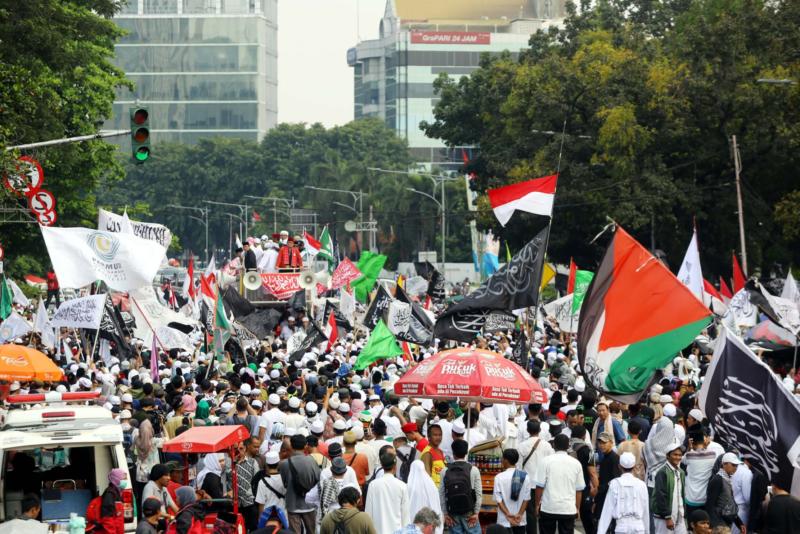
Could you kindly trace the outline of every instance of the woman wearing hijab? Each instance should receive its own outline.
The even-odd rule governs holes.
[[[211,499],[223,499],[230,496],[226,493],[224,482],[224,477],[223,472],[225,464],[225,457],[217,453],[208,453],[203,459],[203,468],[198,475],[196,483],[196,487],[200,490],[205,492]],[[227,508],[220,503],[212,503],[211,510],[219,510]]]
[[[101,504],[98,524],[94,530],[95,534],[124,534],[124,514],[122,506],[117,506],[117,504],[122,502],[122,490],[127,480],[127,474],[123,469],[115,468],[108,473],[108,485],[101,498]]]
[[[186,534],[190,532],[194,524],[203,522],[204,512],[201,506],[197,502],[197,498],[195,490],[188,486],[182,486],[176,490],[177,503],[179,508],[174,520],[177,534]]]
[[[195,411],[194,426],[211,426],[210,417],[210,408],[209,404],[207,400],[203,399],[197,403],[197,407]]]
[[[421,460],[414,460],[411,464],[408,480],[409,508],[409,517],[415,517],[416,513],[423,508],[427,507],[433,510],[438,514],[440,518],[443,517],[441,507],[441,503],[439,497],[439,493],[433,481],[426,471],[424,464]],[[435,532],[439,534],[443,533],[443,526],[440,525]]]
[[[149,419],[144,419],[140,424],[133,443],[136,466],[134,482],[134,490],[137,502],[142,502],[142,495],[144,487],[149,481],[150,472],[154,466],[160,463],[159,453],[152,424]]]

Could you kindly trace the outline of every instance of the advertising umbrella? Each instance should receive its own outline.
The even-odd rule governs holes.
[[[0,346],[0,380],[30,380],[57,381],[63,379],[63,371],[47,356],[41,352],[21,345],[7,344]]]
[[[499,403],[547,403],[547,396],[541,386],[520,366],[498,354],[487,350],[463,348],[443,351],[420,363],[405,374],[395,385],[395,393],[402,396],[433,398],[459,398],[463,400]]]

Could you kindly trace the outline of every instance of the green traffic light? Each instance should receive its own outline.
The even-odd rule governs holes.
[[[149,159],[150,153],[149,149],[146,147],[139,147],[135,153],[135,157],[138,162],[143,162]]]

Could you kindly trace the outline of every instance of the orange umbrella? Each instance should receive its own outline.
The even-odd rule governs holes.
[[[20,345],[8,344],[0,346],[0,380],[29,380],[58,381],[63,378],[63,371],[45,354],[34,349]]]

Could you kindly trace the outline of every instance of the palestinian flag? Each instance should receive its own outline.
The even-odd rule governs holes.
[[[603,393],[623,403],[636,402],[642,391],[648,388],[656,371],[666,366],[677,352],[689,345],[701,330],[711,322],[711,313],[695,295],[656,258],[619,226],[588,289],[581,309],[578,332],[578,351],[581,370],[587,382]]]

